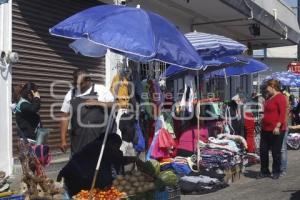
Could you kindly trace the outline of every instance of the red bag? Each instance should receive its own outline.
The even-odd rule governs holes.
[[[154,147],[151,153],[151,157],[157,159],[170,158],[176,156],[176,154],[175,150],[177,145],[176,143],[170,134],[166,129],[162,128],[159,132],[157,137],[157,141],[153,141],[155,142]]]
[[[159,148],[164,148],[168,149],[173,148],[177,145],[176,144],[174,140],[171,135],[166,129],[162,128],[159,132],[158,140],[159,146]]]

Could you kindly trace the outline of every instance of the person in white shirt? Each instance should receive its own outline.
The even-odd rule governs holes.
[[[61,110],[63,114],[61,122],[60,135],[61,133],[61,145],[60,147],[63,152],[66,152],[68,146],[66,138],[67,137],[68,127],[70,128],[69,132],[71,144],[71,154],[77,153],[87,144],[91,142],[105,132],[105,122],[104,120],[108,119],[108,115],[107,108],[110,108],[113,104],[114,98],[110,91],[105,86],[98,84],[93,84],[89,76],[87,71],[82,69],[76,69],[73,74],[73,88],[69,90],[65,97]]]

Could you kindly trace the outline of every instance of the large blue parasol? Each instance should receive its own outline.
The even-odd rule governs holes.
[[[50,34],[75,40],[71,47],[82,54],[86,56],[98,57],[103,56],[107,48],[126,56],[132,60],[146,62],[154,60],[162,61],[170,64],[192,69],[196,67],[199,68],[203,67],[202,59],[190,43],[180,31],[176,27],[176,26],[160,15],[138,8],[114,5],[102,5],[87,9],[68,18],[56,25],[49,30]]]

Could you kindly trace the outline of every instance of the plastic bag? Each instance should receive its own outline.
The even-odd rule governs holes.
[[[141,152],[145,150],[145,141],[140,125],[138,121],[135,125],[137,136],[138,134],[138,143],[134,145],[134,149],[138,152]]]

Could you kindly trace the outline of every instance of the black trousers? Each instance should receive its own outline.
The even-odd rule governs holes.
[[[282,132],[278,135],[274,135],[272,132],[262,131],[261,135],[260,148],[261,169],[261,173],[266,174],[270,174],[269,167],[269,153],[270,149],[272,151],[273,163],[272,170],[273,174],[279,174],[280,172],[281,158],[281,150],[284,136],[284,132]]]

